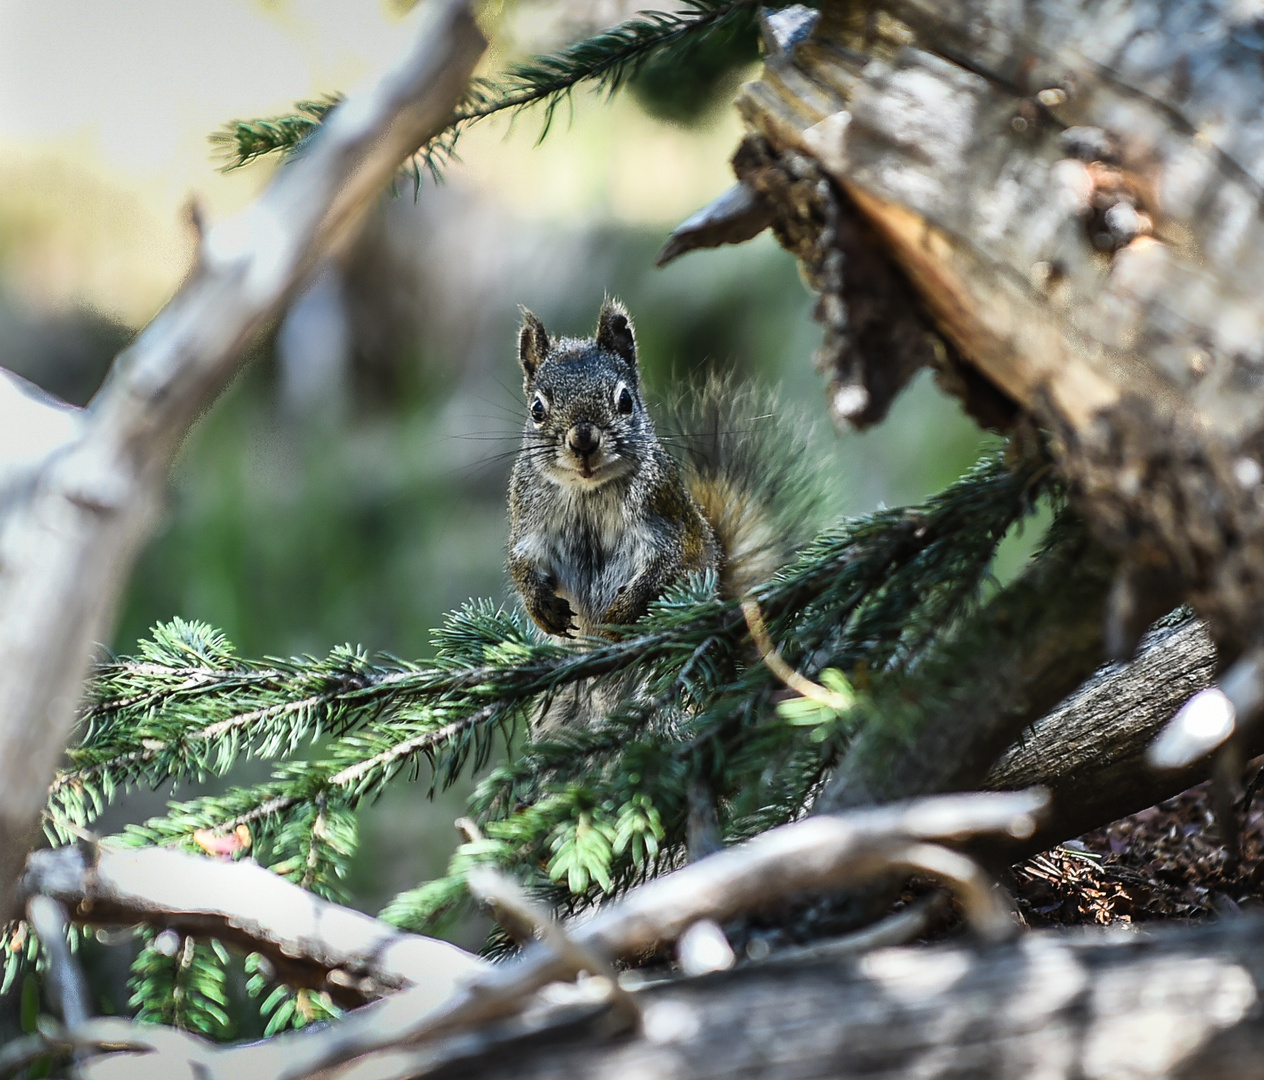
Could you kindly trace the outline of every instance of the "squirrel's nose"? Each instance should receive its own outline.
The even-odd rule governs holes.
[[[593,425],[586,422],[580,422],[571,427],[568,432],[567,441],[569,448],[574,452],[582,456],[586,456],[596,450],[599,444],[599,434],[594,429]]]

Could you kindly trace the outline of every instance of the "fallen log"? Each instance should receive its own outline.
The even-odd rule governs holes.
[[[734,159],[740,177],[772,210],[773,226],[820,290],[832,400],[839,418],[865,423],[881,416],[893,364],[905,379],[918,363],[933,363],[976,414],[1005,422],[997,403],[1007,401],[1052,435],[1055,458],[1097,535],[1124,558],[1118,584],[1120,610],[1144,608],[1158,580],[1176,584],[1222,640],[1249,643],[1259,635],[1264,586],[1264,398],[1258,391],[1264,364],[1264,313],[1257,300],[1264,277],[1264,120],[1258,108],[1264,86],[1253,24],[1233,3],[1099,5],[1085,0],[880,0],[861,9],[838,2],[765,21],[767,60],[760,78],[743,89],[738,105],[754,139]],[[848,320],[848,265],[873,281],[856,246],[886,258],[913,290],[888,301],[902,317],[936,329],[939,347],[856,358],[854,352],[891,343],[874,329],[869,296],[858,320]]]
[[[1244,917],[1209,926],[1150,934],[1128,932],[1033,933],[1015,942],[983,947],[964,944],[879,950],[858,960],[785,966],[752,964],[734,971],[646,988],[632,995],[641,1012],[641,1031],[612,1039],[599,1031],[536,1029],[528,1035],[492,1031],[428,1055],[424,1076],[435,1078],[542,1080],[629,1076],[653,1080],[686,1076],[699,1080],[734,1077],[941,1078],[968,1076],[977,1080],[1186,1077],[1250,1079],[1264,1076],[1264,921]]]

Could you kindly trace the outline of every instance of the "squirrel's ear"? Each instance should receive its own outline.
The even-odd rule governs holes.
[[[619,356],[635,369],[637,362],[637,355],[634,329],[626,308],[618,300],[608,299],[604,302],[599,316],[596,337],[598,347]]]
[[[519,358],[525,377],[529,381],[533,378],[538,367],[547,356],[550,346],[547,332],[541,321],[529,310],[522,308],[523,320],[519,336]]]

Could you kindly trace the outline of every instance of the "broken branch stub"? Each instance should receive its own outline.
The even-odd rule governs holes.
[[[809,159],[861,215],[881,251],[906,277],[939,332],[979,376],[1053,434],[1056,459],[1098,535],[1124,556],[1123,584],[1171,574],[1223,641],[1249,642],[1259,636],[1264,578],[1264,310],[1257,300],[1264,282],[1264,114],[1264,68],[1242,61],[1241,12],[1231,4],[1171,5],[1156,0],[1105,7],[1082,0],[967,0],[948,6],[926,0],[884,0],[860,13],[841,3],[826,4],[809,37],[770,49],[761,78],[744,88],[737,104],[751,132],[766,141],[777,161]],[[1131,597],[1119,597],[1120,611],[1139,606]]]

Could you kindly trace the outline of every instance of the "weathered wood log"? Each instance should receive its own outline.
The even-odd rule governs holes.
[[[1250,641],[1260,635],[1264,595],[1264,397],[1258,391],[1264,367],[1264,219],[1259,212],[1264,184],[1264,74],[1253,16],[1231,3],[1102,5],[1083,0],[880,0],[870,5],[826,4],[811,35],[774,35],[761,79],[745,87],[738,104],[747,123],[790,174],[825,178],[830,214],[806,197],[797,205],[772,202],[783,235],[793,219],[840,251],[827,219],[858,216],[914,288],[918,302],[949,345],[937,363],[979,375],[1054,435],[1055,456],[1098,534],[1126,558],[1120,591],[1138,590],[1135,582],[1173,576],[1221,640]],[[828,250],[806,267],[828,286]],[[823,303],[827,327],[844,326]]]
[[[1211,683],[1217,668],[1217,653],[1205,625],[1192,617],[1152,631],[1131,664],[1106,667],[1008,749],[981,782],[984,789],[1021,789],[1038,782],[1051,792],[1053,806],[1034,836],[1015,849],[1026,855],[1155,804],[1211,777],[1214,761],[1211,755],[1180,770],[1158,771],[1146,764],[1146,749],[1164,725],[1188,698]],[[1256,732],[1244,749],[1249,757],[1264,751],[1264,733]]]
[[[813,807],[816,813],[957,789],[1019,790],[1039,784],[1049,790],[1053,800],[1035,835],[1006,849],[1017,859],[1155,804],[1211,777],[1214,766],[1211,754],[1179,770],[1156,770],[1146,762],[1146,750],[1165,724],[1193,694],[1211,684],[1220,662],[1206,625],[1192,615],[1160,625],[1145,637],[1133,661],[1104,666],[1070,696],[1034,723],[1019,706],[1038,703],[1022,694],[1023,683],[997,652],[977,659],[981,665],[994,661],[1005,676],[998,680],[976,679],[946,710],[928,715],[924,726],[901,743],[897,733],[885,732],[886,745],[878,745],[879,732],[861,734],[873,744],[849,755]],[[1264,752],[1264,731],[1252,728],[1241,748],[1247,758]],[[1034,646],[1023,659],[1033,666],[1049,660]],[[1016,652],[1022,656],[1024,639],[1018,639]],[[1087,614],[1088,630],[1098,609]]]
[[[515,1037],[494,1031],[413,1057],[413,1067],[394,1074],[470,1080],[631,1077],[640,1079],[757,1077],[972,1078],[979,1080],[1194,1077],[1248,1080],[1264,1075],[1264,921],[1244,917],[1205,927],[1148,935],[1124,932],[1034,933],[1016,942],[983,948],[961,945],[881,950],[856,961],[792,966],[752,965],[727,973],[646,988],[633,996],[642,1011],[641,1032],[612,1038],[600,1031],[566,1029]]]

